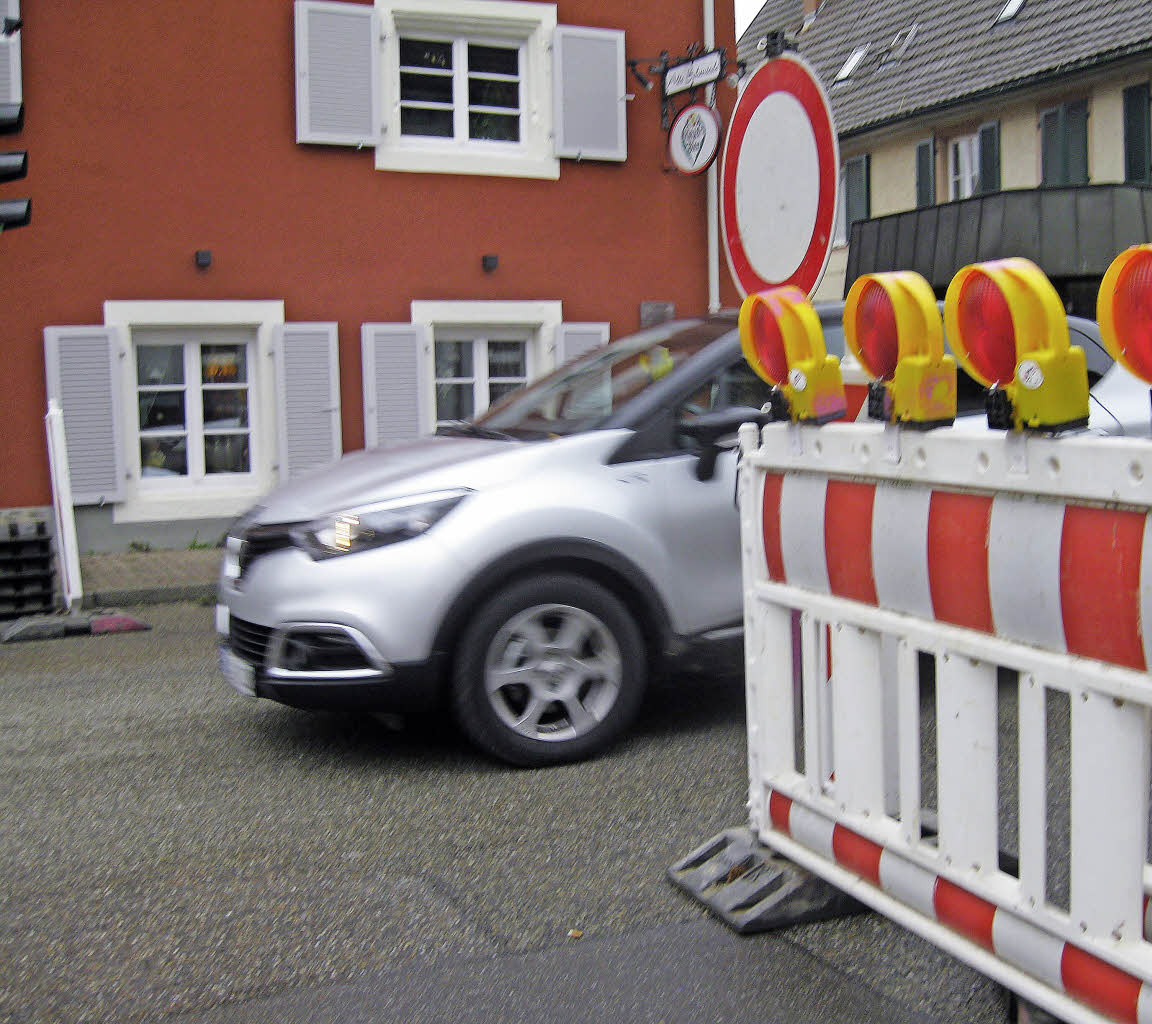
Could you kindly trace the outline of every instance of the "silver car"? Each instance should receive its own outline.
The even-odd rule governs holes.
[[[616,341],[505,399],[476,422],[442,423],[435,435],[396,447],[356,453],[277,489],[231,528],[220,584],[217,628],[222,635],[221,665],[230,682],[242,692],[304,708],[385,711],[448,709],[465,734],[482,749],[514,764],[541,765],[591,756],[620,736],[638,712],[648,679],[675,658],[730,656],[741,638],[742,603],[733,439],[739,423],[757,416],[770,391],[742,358],[734,315],[671,323]]]
[[[648,678],[677,661],[732,664],[742,638],[742,593],[733,440],[739,423],[759,417],[770,391],[743,360],[734,315],[671,323],[616,341],[507,398],[477,421],[441,424],[436,435],[393,448],[356,453],[278,489],[236,523],[227,540],[217,618],[222,669],[236,690],[309,710],[449,711],[464,733],[482,750],[514,764],[541,765],[588,757],[615,741],[637,715]],[[1077,321],[1095,373],[1115,378],[1094,323]],[[840,304],[818,305],[830,353],[844,355]],[[1131,417],[1148,422],[1147,388],[1137,387]],[[978,387],[965,405],[982,402]]]

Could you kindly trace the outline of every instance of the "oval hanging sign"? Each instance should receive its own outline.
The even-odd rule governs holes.
[[[823,277],[831,250],[839,185],[838,143],[829,102],[813,69],[797,55],[789,52],[764,64],[749,78],[736,103],[725,144],[721,174],[721,210],[722,234],[730,270],[742,296],[791,283],[811,296]]]
[[[714,161],[719,150],[722,132],[722,125],[719,115],[707,104],[695,103],[687,106],[676,116],[669,133],[669,158],[678,171],[687,175],[697,175],[707,170]]]

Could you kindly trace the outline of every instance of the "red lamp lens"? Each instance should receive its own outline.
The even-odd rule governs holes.
[[[1114,293],[1113,314],[1115,328],[1124,355],[1138,375],[1147,380],[1152,380],[1152,252],[1132,260],[1121,275]]]
[[[856,309],[856,324],[857,340],[866,363],[865,369],[873,378],[887,380],[893,376],[898,359],[898,333],[894,306],[888,294],[880,284],[870,280],[865,286]]]
[[[981,273],[972,273],[965,282],[958,301],[957,316],[963,344],[974,367],[989,383],[1005,384],[1012,380],[1016,367],[1015,332],[1009,306],[1002,292],[993,280]]]
[[[776,319],[769,310],[767,302],[757,303],[752,312],[751,325],[753,350],[761,368],[775,384],[780,384],[787,380],[789,370],[782,333]]]

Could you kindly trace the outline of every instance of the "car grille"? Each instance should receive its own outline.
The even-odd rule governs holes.
[[[283,525],[251,527],[243,536],[238,557],[239,573],[242,578],[253,561],[272,552],[289,547],[293,544],[290,529]]]
[[[229,636],[231,649],[238,657],[256,666],[263,666],[270,638],[273,631],[271,627],[262,626],[231,616],[229,627]]]

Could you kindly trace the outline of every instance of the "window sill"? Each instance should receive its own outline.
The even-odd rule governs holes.
[[[164,494],[139,493],[113,506],[113,522],[119,524],[235,517],[240,515],[268,491],[268,487],[249,483],[241,487],[222,490],[217,487],[205,492],[190,487],[178,494],[170,491]]]
[[[434,173],[480,175],[558,180],[560,175],[560,161],[557,157],[541,155],[510,155],[468,151],[461,149],[445,151],[380,147],[376,149],[375,167],[379,170],[416,173]]]

